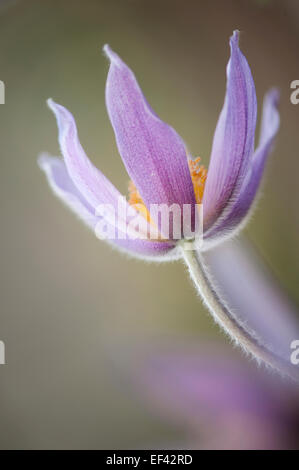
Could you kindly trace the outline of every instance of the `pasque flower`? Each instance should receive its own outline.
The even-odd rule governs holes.
[[[118,236],[129,224],[132,217],[142,225],[146,224],[145,233],[153,225],[160,236],[156,239],[131,236],[127,233],[109,241],[119,248],[137,256],[157,260],[166,260],[183,257],[200,294],[216,320],[233,338],[256,357],[276,367],[279,362],[235,318],[215,289],[200,253],[237,231],[245,222],[255,199],[263,173],[264,167],[279,126],[279,115],[277,109],[278,94],[274,89],[267,94],[264,102],[259,146],[254,151],[257,108],[255,88],[249,65],[239,48],[239,34],[236,30],[230,40],[231,54],[227,69],[227,86],[224,104],[216,127],[208,172],[201,166],[198,159],[192,159],[188,154],[184,142],[172,127],[162,121],[149,106],[131,70],[108,45],[103,48],[110,61],[106,90],[106,101],[108,112],[115,134],[118,149],[131,180],[129,199],[122,202],[127,214],[117,224]],[[44,170],[55,193],[93,229],[104,218],[108,226],[114,226],[115,222],[110,213],[98,213],[97,208],[107,204],[117,212],[121,195],[111,182],[93,165],[86,155],[80,143],[74,118],[64,107],[49,99],[48,104],[55,114],[58,124],[60,145],[64,160],[44,155],[40,158],[40,166]],[[154,205],[177,206],[183,211],[185,206],[190,207],[190,217],[187,223],[183,215],[171,220],[169,233],[166,238],[158,215],[150,211]],[[200,251],[190,250],[190,240],[184,239],[186,225],[189,234],[195,226],[198,203],[203,205],[203,241]]]
[[[229,233],[236,231],[244,221],[253,203],[263,173],[264,165],[279,125],[279,116],[276,108],[277,92],[272,90],[265,98],[260,144],[254,153],[254,141],[256,122],[256,99],[254,83],[248,64],[238,45],[239,32],[235,31],[230,41],[231,55],[227,70],[227,88],[225,102],[216,128],[208,173],[200,164],[198,159],[193,160],[188,156],[185,144],[175,130],[161,120],[152,110],[144,97],[132,71],[107,45],[104,49],[110,61],[106,90],[106,100],[108,112],[116,137],[117,146],[131,180],[129,201],[131,218],[133,207],[140,214],[147,215],[147,220],[158,223],[154,214],[148,214],[148,208],[155,204],[178,204],[181,208],[188,204],[192,209],[192,216],[195,217],[195,204],[203,203],[203,220],[204,228],[202,249],[208,248],[211,243],[216,243]],[[58,122],[60,144],[64,161],[45,156],[39,162],[46,173],[53,189],[87,224],[94,228],[101,217],[95,213],[100,204],[112,204],[116,210],[120,193],[88,159],[80,144],[74,119],[65,108],[49,99],[49,105],[55,114]],[[117,237],[110,242],[136,255],[161,260],[181,256],[177,241],[171,237],[157,241],[134,239],[127,236],[125,240]]]

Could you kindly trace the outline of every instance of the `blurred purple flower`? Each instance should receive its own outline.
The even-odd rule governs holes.
[[[136,377],[138,394],[145,396],[151,408],[167,420],[170,425],[185,429],[185,439],[175,444],[176,448],[223,449],[277,449],[298,448],[297,428],[299,423],[298,394],[291,387],[270,376],[266,376],[243,361],[238,359],[217,344],[191,348],[190,343],[184,347],[174,346],[168,350],[156,348],[141,363],[138,377]],[[174,443],[168,443],[166,447],[173,448]],[[165,443],[160,443],[161,447],[165,448]]]
[[[165,416],[170,424],[178,425],[186,430],[187,440],[176,444],[178,448],[274,449],[291,448],[298,448],[299,411],[298,386],[289,381],[282,381],[280,377],[255,368],[228,352],[225,347],[214,342],[200,341],[200,346],[189,338],[184,340],[180,339],[169,344],[167,340],[160,345],[152,341],[142,341],[142,345],[128,357],[130,363],[127,367],[121,362],[122,370],[129,370],[140,396],[146,396],[151,406]],[[246,321],[249,327],[262,336],[267,344],[287,359],[290,354],[290,342],[295,338],[299,338],[299,320],[297,310],[277,283],[269,269],[264,266],[248,242],[237,243],[227,242],[209,253],[208,259],[212,274],[230,305],[238,314],[241,321]],[[246,282],[239,282],[239,278],[246,279]]]
[[[199,163],[199,159],[191,160],[187,155],[186,146],[174,129],[159,119],[149,106],[132,72],[122,60],[106,45],[104,49],[111,62],[106,87],[106,102],[109,116],[114,130],[119,151],[132,182],[130,201],[123,204],[130,207],[129,216],[146,218],[148,224],[153,224],[160,228],[157,216],[147,211],[152,204],[165,204],[169,207],[176,203],[182,208],[187,204],[191,209],[191,226],[194,226],[196,203],[203,203],[204,240],[202,249],[206,249],[240,228],[243,224],[255,198],[262,176],[265,163],[279,125],[279,117],[277,109],[278,94],[274,89],[265,96],[260,143],[254,152],[254,144],[257,108],[254,83],[249,66],[238,45],[239,34],[236,30],[230,40],[231,54],[227,69],[227,87],[225,100],[215,132],[208,173]],[[39,160],[40,166],[44,170],[55,193],[91,227],[95,228],[101,217],[95,212],[100,204],[110,204],[116,211],[120,194],[112,184],[88,159],[79,141],[74,117],[63,107],[49,99],[48,104],[55,114],[58,122],[60,147],[65,161],[44,155]],[[166,260],[182,256],[177,241],[172,235],[177,227],[173,227],[168,239],[155,240],[125,237],[108,240],[121,249],[138,256],[159,260]],[[129,225],[129,219],[123,221],[125,225]],[[107,218],[107,224],[112,224],[111,219]]]

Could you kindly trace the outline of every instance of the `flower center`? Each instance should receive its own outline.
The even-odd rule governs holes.
[[[200,204],[202,200],[207,174],[207,170],[204,166],[200,164],[200,156],[194,160],[188,159],[188,163],[192,181],[195,195],[196,203]],[[133,206],[136,210],[144,216],[149,223],[153,223],[150,214],[141,197],[134,183],[130,179],[128,189],[129,194],[128,199],[129,204]]]

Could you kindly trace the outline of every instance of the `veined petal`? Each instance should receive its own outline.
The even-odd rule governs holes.
[[[239,34],[236,30],[230,40],[231,54],[227,69],[227,87],[224,105],[219,118],[214,137],[209,168],[203,198],[204,226],[205,231],[209,229],[219,216],[231,197],[235,188],[243,179],[253,151],[257,109],[255,87],[249,66],[238,45]]]
[[[127,66],[109,47],[105,46],[104,50],[111,61],[106,88],[106,102],[109,115],[115,134],[118,149],[129,175],[136,186],[148,210],[151,204],[179,204],[181,208],[186,203],[195,206],[195,197],[186,154],[185,146],[182,140],[172,127],[163,122],[152,110],[144,97],[132,71]]]
[[[42,153],[37,162],[46,175],[49,184],[54,193],[77,215],[91,228],[94,229],[99,219],[95,216],[95,212],[91,205],[87,202],[69,177],[65,163],[61,158],[51,156],[46,153]]]
[[[144,228],[144,236],[149,230],[149,226],[143,217],[129,205],[125,199],[115,187],[92,163],[88,158],[83,149],[79,140],[76,124],[72,115],[67,109],[51,100],[48,100],[48,105],[55,114],[57,121],[59,133],[59,142],[69,176],[79,192],[96,212],[102,205],[109,205],[113,208],[114,212],[118,212],[118,220],[119,228],[124,231],[127,224],[126,216],[121,214],[130,213],[137,223],[139,218],[139,226]],[[117,210],[121,204],[121,210]]]
[[[76,187],[93,208],[96,209],[98,205],[106,203],[114,205],[120,195],[119,191],[113,185],[92,163],[88,158],[79,140],[75,121],[71,113],[64,107],[56,103],[52,99],[48,99],[48,104],[55,116],[57,121],[61,151],[70,177]]]
[[[279,94],[276,89],[272,89],[266,95],[264,99],[260,139],[259,145],[251,159],[249,167],[240,187],[232,200],[224,211],[222,216],[211,229],[206,234],[206,239],[212,239],[221,236],[223,232],[228,233],[237,228],[239,224],[243,222],[252,205],[259,188],[267,158],[269,155],[273,146],[274,139],[278,131],[280,122],[279,113],[277,107],[279,98]]]
[[[112,246],[124,253],[134,257],[149,261],[163,262],[177,260],[181,257],[179,248],[175,246],[175,244],[169,241],[162,241],[160,242],[148,240],[128,238],[124,240],[119,239],[111,240],[106,241]]]
[[[38,162],[41,169],[45,172],[50,186],[55,194],[77,215],[95,232],[98,222],[103,218],[96,214],[94,209],[75,186],[70,177],[65,164],[62,159],[45,154],[42,154],[39,158]],[[179,258],[179,251],[174,248],[174,244],[170,242],[157,242],[149,240],[139,239],[132,239],[128,237],[125,239],[116,238],[112,240],[108,239],[106,241],[122,251],[135,257],[158,261],[165,261]],[[109,219],[105,223],[110,224]]]

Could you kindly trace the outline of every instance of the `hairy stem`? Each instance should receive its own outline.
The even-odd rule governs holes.
[[[250,353],[258,362],[262,362],[284,375],[290,377],[294,380],[299,381],[299,369],[286,360],[280,357],[263,344],[250,329],[237,318],[230,310],[218,292],[200,253],[188,246],[188,242],[184,242],[181,246],[183,257],[188,267],[190,275],[202,299],[215,320],[225,331],[230,337],[234,341],[248,353]]]

